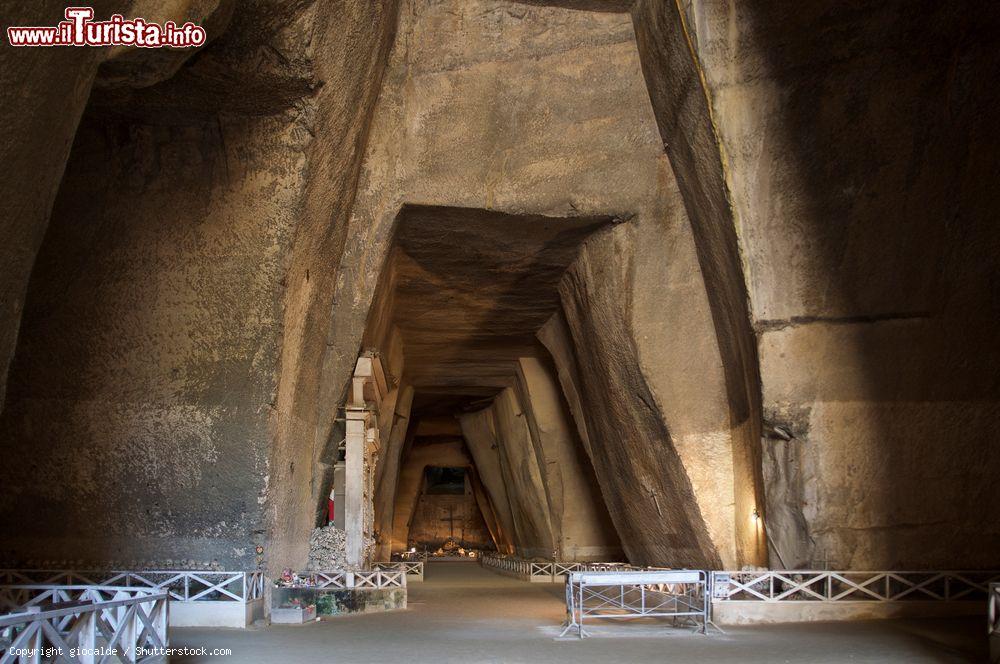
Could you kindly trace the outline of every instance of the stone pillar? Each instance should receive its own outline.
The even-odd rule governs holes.
[[[362,409],[347,409],[346,446],[345,505],[346,556],[347,565],[361,567],[364,563],[364,509],[363,505],[364,489],[364,452],[366,444],[368,413]]]
[[[374,520],[374,471],[376,466],[379,447],[378,420],[377,416],[380,403],[387,391],[387,385],[379,358],[367,352],[357,361],[348,402],[345,407],[346,429],[344,529],[346,533],[346,561],[349,567],[366,569],[371,566]]]

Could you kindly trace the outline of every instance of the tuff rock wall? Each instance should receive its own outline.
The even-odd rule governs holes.
[[[0,510],[4,555],[14,563],[45,560],[56,566],[80,560],[120,565],[253,567],[272,559],[302,564],[315,521],[320,488],[313,486],[315,399],[282,399],[290,389],[316,390],[313,366],[298,366],[295,353],[324,342],[312,326],[323,327],[332,290],[309,286],[330,278],[323,268],[337,236],[314,229],[336,227],[338,210],[348,209],[380,70],[396,22],[391,3],[262,3],[235,13],[232,26],[191,63],[165,81],[136,87],[112,85],[93,92],[57,197],[50,227],[34,270],[3,415],[4,459],[25,471],[6,483]]]
[[[7,133],[0,142],[0,156],[8,174],[0,183],[0,194],[6,205],[0,224],[0,234],[5,239],[6,253],[0,265],[0,407],[4,402],[7,374],[15,349],[31,272],[44,235],[78,124],[86,105],[94,82],[124,86],[149,85],[167,77],[193,53],[192,49],[155,52],[118,49],[13,48],[5,40],[0,53],[0,84],[11,93],[0,107],[0,120]],[[91,3],[97,16],[107,16],[116,12],[132,16],[137,11],[154,23],[172,20],[179,24],[191,20],[205,25],[213,36],[228,24],[232,2],[207,0],[171,0],[154,4],[127,0],[106,0]],[[5,26],[52,26],[64,18],[65,3],[45,0],[31,3],[5,2],[2,6]]]
[[[771,3],[713,0],[688,3],[682,13],[672,3],[638,2],[633,11],[653,101],[667,137],[715,131],[690,147],[700,168],[684,168],[685,148],[667,148],[679,176],[713,191],[692,191],[685,198],[692,216],[732,223],[739,249],[759,353],[763,422],[763,461],[774,566],[800,567],[820,563],[838,568],[979,567],[994,565],[998,530],[977,515],[997,510],[1000,494],[990,487],[1000,462],[990,425],[998,411],[996,316],[1000,301],[990,279],[997,267],[998,232],[990,220],[999,200],[987,174],[996,172],[999,132],[988,118],[995,103],[997,15],[981,2],[963,6],[924,2],[889,2],[864,10],[837,2]],[[662,44],[678,44],[672,64],[656,54]],[[685,104],[669,100],[694,87]]]

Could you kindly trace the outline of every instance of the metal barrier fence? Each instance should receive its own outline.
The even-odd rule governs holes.
[[[763,570],[759,571],[707,571],[714,601],[784,602],[789,601],[875,601],[888,602],[911,601],[977,601],[988,597],[990,583],[1000,583],[1000,571],[843,571],[811,570]],[[479,559],[483,566],[498,572],[530,581],[558,581],[572,573],[592,571],[606,571],[667,570],[653,567],[643,568],[624,563],[608,562],[573,563],[561,562],[534,562],[487,552]]]
[[[497,572],[529,581],[538,582],[557,582],[562,580],[572,573],[588,571],[635,571],[643,568],[620,562],[533,562],[514,557],[490,553],[484,553],[480,558],[480,564]]]
[[[413,561],[400,561],[396,562],[378,562],[373,565],[373,569],[384,571],[400,571],[404,572],[410,581],[423,581],[424,575],[424,563]]]
[[[480,564],[497,572],[530,579],[532,567],[530,562],[522,559],[490,553],[485,553],[480,558]]]
[[[111,571],[25,570],[8,570],[0,570],[0,585],[37,585],[60,586],[88,585],[97,586],[116,586],[166,590],[173,601],[189,602],[200,601],[233,601],[246,603],[263,598],[265,579],[262,571],[181,571],[173,570]]]
[[[407,588],[407,573],[403,570],[395,570],[385,571],[377,569],[376,570],[360,572],[332,571],[323,572],[315,571],[298,572],[297,576],[305,581],[303,587],[318,588],[365,589],[398,588]]]
[[[638,571],[644,568],[621,562],[556,562],[552,564],[552,574],[555,579],[563,578],[575,572],[594,571],[608,572],[611,571]]]
[[[78,656],[72,659],[88,664],[106,660],[100,649],[107,651],[114,648],[126,655],[128,661],[144,662],[163,659],[162,649],[167,647],[168,594],[146,588],[123,587],[63,586],[57,593],[48,595],[46,599],[63,600],[44,604],[39,597],[25,612],[0,616],[0,664],[40,661],[40,653],[50,648],[56,653],[61,650],[64,659],[68,661],[72,650],[77,649]]]
[[[566,584],[567,619],[560,637],[576,627],[580,639],[588,635],[584,626],[586,617],[608,619],[655,617],[690,620],[699,627],[698,631],[706,633],[711,622],[710,609],[709,577],[706,572],[697,570],[654,571],[632,571],[571,572]]]
[[[992,571],[824,571],[802,570],[772,570],[768,571],[746,571],[712,572],[712,589],[714,601],[788,602],[793,601],[827,602],[844,601],[897,602],[904,601],[952,601],[981,600],[987,596],[990,582],[1000,581],[1000,572]]]

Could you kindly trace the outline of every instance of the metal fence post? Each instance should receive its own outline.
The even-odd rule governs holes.
[[[82,624],[78,642],[78,646],[80,649],[79,661],[83,664],[95,664],[96,660],[95,656],[96,644],[97,618],[97,611],[91,611],[81,614],[80,619]]]

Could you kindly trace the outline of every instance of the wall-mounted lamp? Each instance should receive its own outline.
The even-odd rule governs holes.
[[[755,508],[754,508],[751,513],[751,520],[755,523],[759,522],[761,518],[759,513],[757,509]]]

